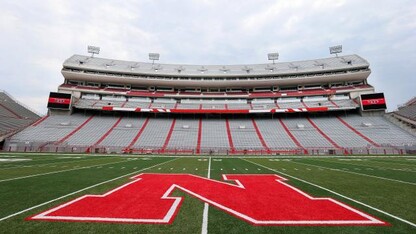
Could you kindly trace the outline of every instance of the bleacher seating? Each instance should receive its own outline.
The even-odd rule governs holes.
[[[356,134],[350,129],[344,125],[340,123],[339,119],[332,117],[317,117],[312,119],[316,125],[335,142],[339,145],[343,147],[367,147],[370,143],[363,138]]]
[[[268,147],[276,149],[281,148],[295,148],[297,147],[295,143],[293,142],[285,131],[283,127],[277,119],[263,119],[261,120],[256,120],[257,125]]]
[[[112,131],[98,146],[99,147],[113,146],[118,147],[127,147],[128,145],[132,140],[138,133],[142,127],[146,119],[142,118],[138,118],[124,117],[119,123]]]
[[[226,127],[226,123],[224,119],[204,119],[202,122],[202,127],[201,148],[204,149],[214,149],[214,150],[219,148],[224,149],[229,149],[230,145],[229,144],[227,132]]]
[[[416,121],[416,101],[411,101],[414,99],[416,100],[416,98],[414,98],[412,100],[408,102],[408,104],[401,107],[396,111],[394,113],[401,116],[409,119],[410,120]]]
[[[150,148],[148,149],[157,148],[162,148],[164,144],[173,120],[173,119],[154,118],[150,118],[149,122],[145,128],[143,132],[133,146],[133,148]]]
[[[379,144],[387,145],[400,146],[411,143],[415,143],[416,140],[414,136],[411,135],[402,129],[393,124],[383,117],[379,116],[369,117],[354,116],[350,116],[346,118],[342,118],[350,125],[359,132],[365,136],[371,139]]]
[[[162,99],[156,98],[152,103],[151,99],[139,98],[130,98],[127,100],[120,100],[120,98],[103,100],[81,98],[75,102],[74,106],[79,109],[90,109],[101,110],[105,107],[126,108],[139,108],[162,109],[176,109],[181,110],[186,109],[219,110],[260,110],[283,109],[293,109],[317,107],[327,107],[331,110],[344,109],[354,109],[359,106],[350,99],[334,100],[323,99],[321,100],[313,99],[301,101],[300,99],[280,99],[275,103],[274,99],[262,100],[253,100],[251,104],[247,104],[247,100],[197,100],[183,99],[180,103],[173,99],[168,99],[164,98]]]
[[[49,116],[47,119],[35,126],[30,126],[24,130],[14,135],[12,138],[13,141],[22,142],[40,142],[44,143],[49,142],[56,142],[63,138],[67,135],[73,131],[89,118],[85,116],[81,115],[77,115],[67,116],[62,116],[58,115],[54,116]]]
[[[9,141],[9,145],[27,143],[40,147],[46,144],[53,146],[68,146],[87,149],[91,147],[106,148],[110,151],[120,152],[125,148],[152,150],[156,149],[160,152],[171,152],[185,150],[192,152],[214,152],[218,151],[234,153],[240,153],[244,151],[274,151],[282,149],[317,149],[334,149],[359,147],[398,146],[405,144],[416,144],[416,137],[404,131],[380,116],[368,117],[362,117],[358,115],[351,115],[339,117],[319,117],[305,118],[301,117],[257,118],[202,118],[130,117],[118,117],[93,115],[74,114],[69,116],[50,116],[40,123],[29,127],[13,136]]]
[[[175,123],[174,129],[173,129],[170,140],[167,146],[168,148],[175,149],[186,149],[193,148],[197,147],[198,136],[199,126],[198,128],[199,123],[199,119],[177,119]]]
[[[306,118],[287,118],[282,120],[295,137],[300,143],[303,147],[308,148],[320,148],[318,147],[327,148],[333,148],[334,146],[327,140],[308,122]]]
[[[240,150],[250,149],[251,150],[264,150],[259,138],[257,135],[253,125],[251,119],[230,119],[229,122],[230,130],[235,149]]]
[[[4,140],[5,137],[17,131],[34,122],[40,118],[40,116],[18,102],[12,97],[7,93],[3,91],[0,91],[0,142]]]

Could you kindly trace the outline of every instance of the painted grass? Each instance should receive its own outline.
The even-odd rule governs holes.
[[[222,180],[222,174],[278,174],[285,177],[281,172],[316,184],[407,220],[416,224],[416,185],[402,183],[368,176],[375,176],[407,182],[416,182],[416,161],[408,160],[410,158],[351,158],[360,160],[343,161],[338,158],[263,158],[253,157],[244,159],[225,157],[218,157],[211,160],[211,179]],[[131,173],[138,174],[143,172],[164,173],[189,173],[207,177],[208,158],[196,157],[137,157],[115,156],[94,156],[72,155],[54,155],[12,154],[21,158],[30,158],[30,161],[0,163],[0,179],[11,179],[20,177],[52,172],[57,173],[0,182],[0,219],[11,214],[93,185]],[[0,222],[0,233],[148,233],[200,233],[202,224],[203,202],[180,191],[175,191],[173,195],[185,198],[173,224],[169,225],[152,225],[92,223],[25,221],[27,217],[86,194],[102,194],[129,181],[129,176],[124,177],[92,188],[10,218]],[[305,226],[295,227],[253,226],[213,207],[209,208],[208,233],[415,233],[416,228],[381,213],[332,194],[326,191],[289,177],[288,183],[314,196],[321,197],[331,197],[377,217],[390,223],[391,226],[365,227],[323,227]],[[153,168],[140,172],[140,170],[149,167]],[[59,172],[68,169],[75,170]],[[349,172],[361,173],[355,175]],[[158,166],[153,166],[161,163],[165,163]]]

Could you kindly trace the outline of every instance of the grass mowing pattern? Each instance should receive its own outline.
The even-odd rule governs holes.
[[[222,174],[278,174],[284,177],[280,172],[308,181],[367,204],[412,222],[416,224],[416,185],[408,184],[382,179],[387,178],[416,184],[416,158],[384,158],[364,157],[318,158],[309,157],[303,158],[288,157],[284,158],[241,158],[219,157],[211,160],[211,179],[222,180]],[[0,219],[11,214],[90,186],[134,172],[171,173],[188,173],[207,177],[208,158],[196,157],[142,157],[63,155],[9,154],[0,155],[0,159],[5,157],[31,159],[30,161],[0,162],[0,180],[46,173],[57,173],[0,182]],[[129,181],[129,175],[117,180],[92,188],[13,217],[0,222],[1,233],[67,233],[72,232],[111,233],[200,233],[204,203],[178,190],[173,193],[174,196],[181,196],[185,198],[172,225],[153,225],[90,223],[32,221],[23,220],[27,217],[86,194],[102,194]],[[414,233],[416,228],[366,207],[336,196],[324,190],[291,178],[286,182],[315,197],[331,197],[390,223],[392,226],[365,226],[357,227],[339,226],[335,227],[309,226],[253,226],[213,207],[209,208],[208,225],[208,233],[375,233]],[[165,163],[141,172],[138,171],[161,163]],[[381,177],[375,178],[366,175]]]

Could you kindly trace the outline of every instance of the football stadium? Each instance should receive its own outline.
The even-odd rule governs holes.
[[[364,58],[356,54],[309,60],[274,63],[275,54],[268,54],[273,62],[261,64],[217,65],[163,64],[157,61],[159,54],[150,54],[151,62],[126,61],[74,54],[63,62],[62,70],[63,80],[57,91],[51,90],[47,101],[48,115],[39,115],[4,91],[0,93],[0,137],[2,149],[0,159],[0,230],[6,233],[226,233],[414,233],[416,229],[416,141],[415,127],[416,115],[415,97],[394,112],[386,113],[386,98],[371,85],[370,63]]]

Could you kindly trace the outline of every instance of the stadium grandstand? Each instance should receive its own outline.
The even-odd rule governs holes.
[[[401,106],[395,111],[387,115],[392,122],[395,122],[402,126],[402,128],[406,129],[413,134],[416,134],[416,97],[414,97]]]
[[[15,100],[13,97],[6,92],[0,90],[0,147],[6,138],[21,130],[40,118],[40,116],[33,111],[28,108],[24,105]]]
[[[351,55],[292,62],[234,65],[200,65],[166,64],[124,61],[77,55],[73,55],[64,62],[62,70],[64,81],[58,88],[58,92],[51,92],[48,103],[48,114],[22,131],[8,138],[3,151],[72,152],[105,153],[173,154],[217,154],[230,155],[255,154],[259,155],[278,154],[403,154],[416,145],[416,134],[406,131],[385,117],[386,104],[383,93],[377,93],[367,80],[371,72],[369,62],[357,55]]]

